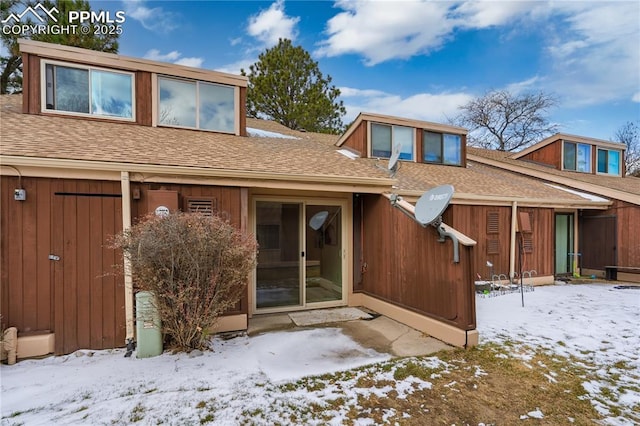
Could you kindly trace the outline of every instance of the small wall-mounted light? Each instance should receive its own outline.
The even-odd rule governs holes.
[[[14,200],[19,201],[26,201],[26,190],[24,189],[15,189],[14,192]]]

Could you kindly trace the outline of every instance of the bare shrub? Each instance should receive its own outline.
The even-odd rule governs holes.
[[[220,217],[186,213],[175,213],[166,217],[148,216],[141,222],[115,238],[114,245],[122,249],[131,262],[135,290],[149,290],[155,294],[162,323],[162,330],[169,346],[181,350],[201,349],[206,346],[209,334],[219,316],[236,305],[244,293],[248,275],[255,266],[257,245],[254,237],[242,233]]]

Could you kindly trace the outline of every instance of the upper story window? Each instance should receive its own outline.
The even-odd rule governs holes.
[[[583,144],[565,141],[563,146],[564,150],[563,157],[563,169],[589,173],[591,172],[591,145],[587,144]]]
[[[101,117],[134,120],[134,78],[132,73],[111,71],[90,67],[48,62],[43,61],[44,67],[44,85],[45,89],[43,94],[45,110],[83,115],[84,114]]]
[[[380,124],[376,123],[371,123],[371,153],[372,157],[390,158],[392,151],[393,144],[398,144],[401,146],[399,159],[406,160],[414,160],[414,129],[410,127]]]
[[[169,126],[185,127],[231,133],[235,133],[235,87],[225,85],[163,77],[158,78],[159,97],[158,124]]]
[[[423,134],[423,161],[429,163],[434,163],[452,165],[461,165],[462,161],[462,139],[460,135],[438,133],[425,130]]]
[[[620,176],[621,174],[620,150],[613,150],[598,148],[597,151],[597,173],[615,175]]]

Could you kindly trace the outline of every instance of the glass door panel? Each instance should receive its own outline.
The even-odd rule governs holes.
[[[291,203],[264,201],[256,201],[256,235],[259,245],[258,261],[256,276],[256,305],[258,309],[263,308],[298,306],[302,305],[302,288],[300,284],[302,275],[301,261],[302,257],[300,227],[302,203]]]
[[[573,260],[573,247],[574,243],[573,238],[573,215],[560,213],[555,215],[555,271],[557,275],[570,274],[572,273],[574,269],[572,264]]]
[[[305,235],[306,239],[305,258],[305,303],[309,304],[323,302],[339,301],[343,298],[342,277],[342,255],[343,251],[342,230],[342,210],[340,206],[334,205],[313,205],[307,204],[305,215]]]

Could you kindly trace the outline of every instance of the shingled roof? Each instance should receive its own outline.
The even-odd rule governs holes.
[[[640,178],[632,177],[622,177],[601,175],[554,169],[556,168],[525,160],[512,158],[512,153],[468,147],[467,156],[469,160],[513,172],[564,185],[601,196],[621,200],[640,205]]]
[[[134,165],[154,165],[180,168],[180,174],[188,174],[189,168],[209,171],[212,177],[223,171],[236,171],[249,179],[254,175],[256,179],[264,179],[264,172],[282,179],[304,179],[310,182],[370,185],[390,189],[392,182],[386,173],[372,166],[366,161],[350,159],[337,152],[337,148],[319,139],[318,134],[293,131],[275,123],[262,120],[248,119],[249,126],[294,136],[298,139],[287,139],[276,137],[245,137],[218,133],[171,128],[143,126],[132,124],[47,115],[33,115],[21,113],[21,95],[2,95],[0,99],[0,122],[2,126],[2,138],[0,150],[5,165],[8,158],[20,157],[26,158],[77,160],[99,163],[118,163],[131,164],[131,170],[135,170]]]

